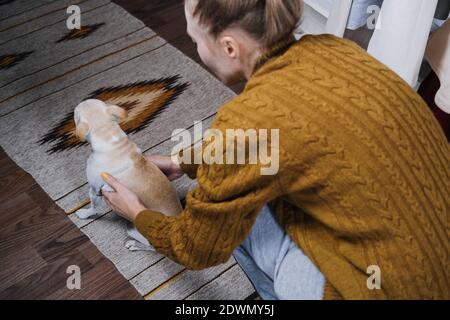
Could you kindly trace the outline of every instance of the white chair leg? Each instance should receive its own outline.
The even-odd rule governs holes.
[[[353,0],[335,0],[331,8],[330,15],[329,15],[325,29],[326,34],[332,34],[339,37],[343,37],[346,29],[347,23],[351,9]]]
[[[398,74],[413,87],[416,87],[421,64],[423,59],[427,42],[438,0],[385,0],[382,6],[380,14],[379,27],[375,31],[369,45],[368,52],[373,56],[396,72]]]
[[[304,0],[304,19],[302,27],[297,32],[298,38],[302,33],[317,34],[321,34],[323,33],[332,34],[339,37],[343,37],[352,5],[353,0]]]

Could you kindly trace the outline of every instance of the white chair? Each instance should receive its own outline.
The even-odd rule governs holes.
[[[305,34],[321,34],[326,33],[335,35],[339,37],[343,37],[346,28],[349,15],[353,0],[304,0],[304,9],[303,20],[299,30],[298,31],[298,35]]]
[[[373,56],[393,70],[413,87],[417,88],[418,77],[438,0],[384,0],[380,13],[377,26],[369,43],[368,52]],[[367,0],[304,0],[305,5],[303,20],[300,33],[315,34],[327,33],[342,37],[345,31],[354,2]]]

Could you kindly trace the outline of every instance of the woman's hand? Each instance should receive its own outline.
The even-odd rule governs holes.
[[[110,175],[106,173],[102,173],[101,175],[103,179],[109,186],[115,190],[115,192],[102,192],[108,205],[116,212],[121,216],[129,221],[134,222],[138,214],[143,211],[147,209],[142,203],[135,193],[129,190],[116,179]]]
[[[176,180],[180,178],[184,175],[184,173],[178,164],[177,164],[173,162],[171,157],[169,156],[158,156],[154,155],[156,156],[145,156],[145,158],[149,161],[153,162],[167,177],[170,181]]]

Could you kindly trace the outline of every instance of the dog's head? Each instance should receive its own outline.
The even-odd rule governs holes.
[[[85,142],[91,130],[108,122],[113,121],[118,123],[122,120],[126,118],[127,114],[125,110],[115,105],[109,105],[103,102],[103,101],[91,99],[92,100],[87,100],[81,103],[75,108],[74,115],[74,119],[76,127],[76,135],[81,141]]]

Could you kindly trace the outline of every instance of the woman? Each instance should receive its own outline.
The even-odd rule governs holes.
[[[168,217],[144,208],[138,198],[112,177],[105,175],[104,179],[117,192],[104,194],[112,208],[131,221],[159,252],[190,269],[202,269],[226,262],[233,254],[263,299],[334,298],[359,299],[390,298],[449,298],[448,249],[448,214],[450,194],[450,150],[442,130],[420,97],[399,77],[351,42],[328,35],[306,36],[296,43],[291,37],[301,13],[301,2],[297,0],[186,0],[185,8],[189,34],[197,44],[200,58],[224,83],[231,84],[243,78],[248,80],[244,92],[221,108],[211,127],[222,132],[231,129],[279,129],[279,171],[274,175],[261,175],[262,163],[177,165],[168,157],[149,157],[173,180],[185,174],[198,179],[198,187],[187,195],[185,210],[177,217]]]

